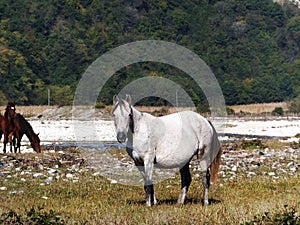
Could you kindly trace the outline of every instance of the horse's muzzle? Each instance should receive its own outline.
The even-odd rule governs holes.
[[[121,132],[117,133],[117,139],[119,143],[124,143],[126,140],[127,136],[124,132]]]

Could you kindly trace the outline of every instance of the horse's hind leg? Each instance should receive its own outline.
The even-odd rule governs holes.
[[[189,168],[189,161],[184,167],[180,169],[181,179],[181,190],[177,203],[180,204],[184,204],[184,203],[186,196],[189,187],[192,179],[191,180],[191,176]]]
[[[204,206],[209,205],[208,193],[210,184],[210,174],[208,169],[202,173],[202,181],[204,189],[204,198],[203,202]]]

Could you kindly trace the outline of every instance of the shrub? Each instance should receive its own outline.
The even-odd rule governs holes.
[[[157,116],[163,116],[169,114],[169,109],[166,107],[162,107],[162,108],[158,110],[153,110],[155,111],[151,112],[152,115]]]
[[[278,225],[284,224],[289,225],[287,224],[299,225],[300,223],[300,216],[298,215],[297,214],[296,207],[288,207],[288,205],[285,205],[284,208],[283,212],[277,212],[272,214],[268,212],[265,212],[264,215],[260,216],[255,216],[253,221],[249,222],[246,222],[245,225],[263,224]]]
[[[300,94],[299,96],[292,100],[289,105],[289,111],[293,113],[300,113]]]
[[[240,145],[241,148],[244,149],[260,149],[265,147],[265,146],[262,142],[262,141],[258,139],[255,139],[251,140],[242,140],[242,141]]]
[[[42,225],[50,224],[57,225],[62,225],[66,224],[64,220],[60,218],[60,217],[55,211],[51,210],[48,212],[44,211],[42,207],[39,207],[36,209],[33,207],[23,215],[18,215],[15,211],[11,210],[7,213],[3,213],[0,217],[0,224],[7,225],[12,224],[19,225],[17,224],[24,225],[22,224]]]
[[[284,112],[282,107],[277,107],[272,111],[272,115],[275,116],[281,116],[285,113]]]
[[[226,107],[226,109],[227,115],[231,115],[235,114],[235,111],[231,108],[230,107]]]
[[[201,114],[204,113],[208,113],[210,111],[209,106],[208,104],[198,104],[196,108],[197,112]]]
[[[104,109],[106,107],[104,103],[102,102],[97,102],[95,106],[95,108],[100,109]]]

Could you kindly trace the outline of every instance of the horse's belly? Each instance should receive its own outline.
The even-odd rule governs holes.
[[[158,167],[167,168],[180,168],[184,166],[187,162],[189,162],[197,150],[197,145],[195,141],[186,139],[186,140],[181,139],[179,140],[173,139],[173,141],[170,141],[163,144],[158,147],[156,151],[156,163]]]

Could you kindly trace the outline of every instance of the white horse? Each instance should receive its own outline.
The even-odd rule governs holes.
[[[153,185],[153,171],[154,167],[167,168],[179,168],[181,176],[181,191],[178,200],[178,204],[183,204],[190,184],[192,179],[189,169],[189,162],[196,154],[200,159],[200,167],[202,171],[202,181],[204,188],[204,205],[209,205],[208,195],[208,191],[210,184],[210,178],[216,182],[221,159],[221,153],[220,146],[215,129],[209,121],[197,113],[190,111],[181,112],[161,117],[155,117],[147,113],[141,113],[131,105],[131,97],[128,94],[124,100],[114,96],[113,101],[114,105],[112,111],[112,115],[116,130],[118,142],[123,143],[127,140],[126,146],[126,150],[129,155],[134,161],[142,175],[144,180],[144,186],[146,194],[146,205],[149,206],[156,203]]]

